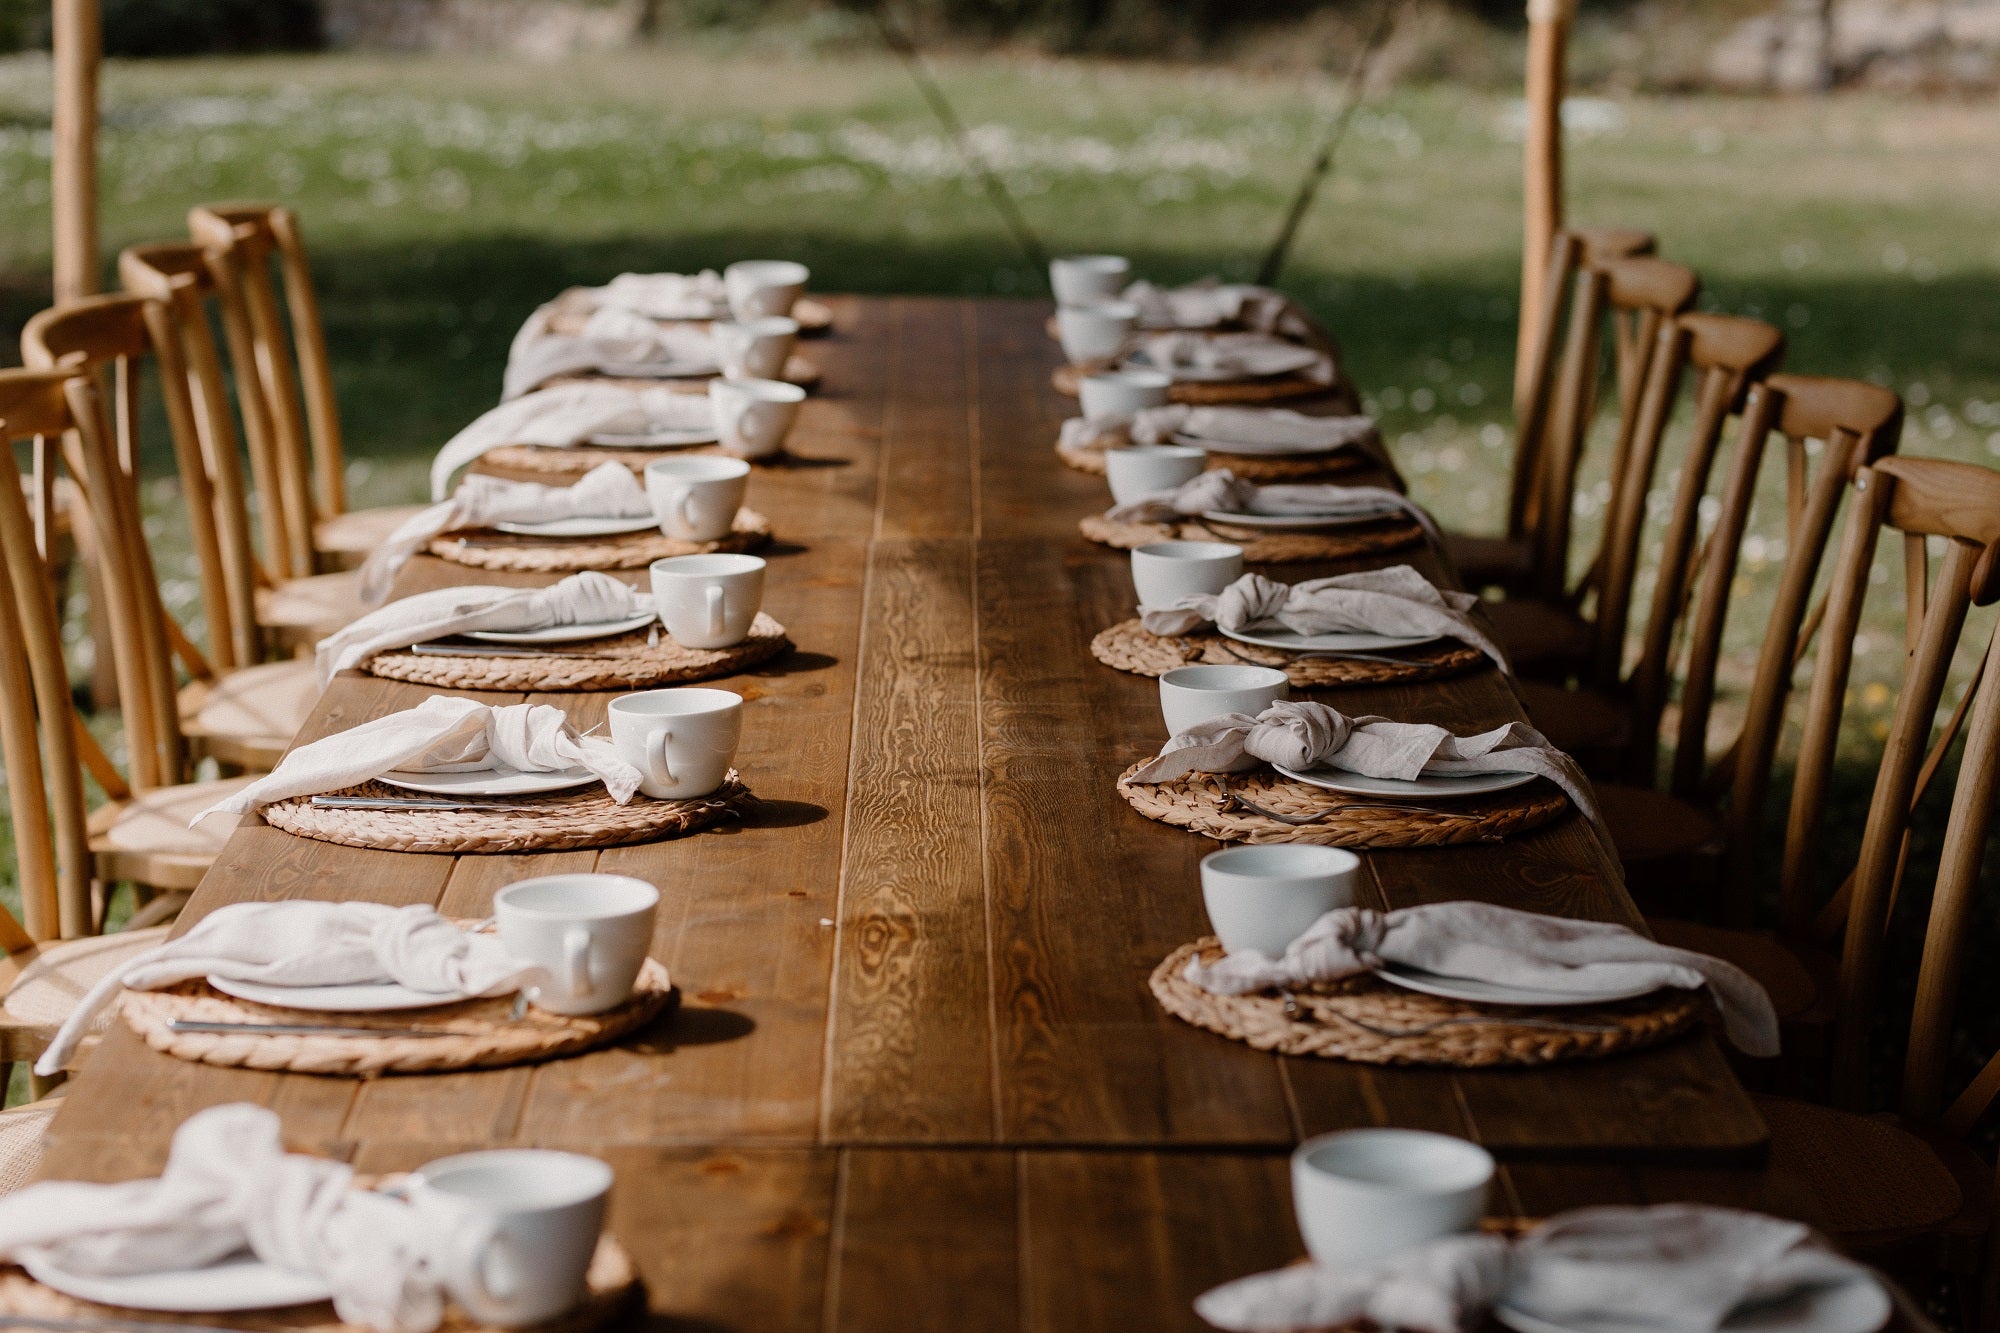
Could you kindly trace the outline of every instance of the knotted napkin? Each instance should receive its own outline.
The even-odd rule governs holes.
[[[1769,1057],[1779,1052],[1779,1022],[1766,992],[1753,978],[1725,960],[1657,943],[1621,925],[1537,914],[1475,901],[1453,901],[1382,912],[1356,907],[1338,908],[1323,915],[1277,959],[1254,950],[1234,951],[1211,965],[1191,960],[1185,975],[1193,983],[1216,994],[1235,995],[1328,982],[1399,964],[1447,976],[1591,997],[1627,994],[1638,988],[1710,989],[1731,1042],[1752,1056]]]
[[[665,273],[621,273],[604,286],[583,291],[595,308],[616,308],[657,320],[705,320],[728,317],[729,308],[724,280],[718,272],[711,269],[695,274]]]
[[[1334,383],[1334,367],[1331,357],[1295,342],[1262,333],[1234,333],[1212,334],[1177,332],[1138,335],[1130,344],[1130,357],[1137,363],[1173,375],[1177,380],[1191,374],[1247,379],[1283,374],[1295,374],[1325,386]],[[1314,352],[1311,361],[1302,357],[1301,350]]]
[[[339,1162],[284,1152],[278,1116],[262,1107],[239,1102],[209,1108],[185,1120],[176,1131],[163,1175],[111,1185],[62,1180],[32,1184],[0,1200],[0,1258],[42,1258],[71,1273],[111,1276],[174,1271],[207,1266],[247,1249],[268,1264],[317,1275],[332,1289],[336,1311],[343,1320],[391,1333],[426,1333],[439,1325],[444,1311],[439,1287],[427,1261],[425,1235],[409,1203],[355,1187],[352,1169]]]
[[[666,388],[637,389],[614,383],[579,383],[554,387],[513,399],[481,415],[447,442],[435,457],[429,474],[433,501],[443,500],[450,492],[452,475],[492,449],[517,444],[562,448],[573,447],[600,433],[643,433],[650,430],[689,430],[713,427],[713,411],[706,394],[678,393]]]
[[[1207,329],[1230,323],[1258,332],[1309,341],[1325,336],[1297,304],[1278,290],[1252,284],[1224,283],[1212,276],[1181,286],[1168,289],[1142,279],[1129,285],[1121,297],[1139,307],[1138,326],[1143,329]]]
[[[1206,471],[1173,490],[1156,492],[1108,510],[1104,517],[1113,522],[1158,523],[1215,512],[1297,517],[1355,518],[1400,512],[1417,521],[1434,540],[1438,540],[1437,528],[1427,512],[1404,494],[1384,487],[1343,486],[1326,483],[1261,485],[1239,478],[1229,469]]]
[[[283,987],[396,983],[422,992],[489,997],[514,992],[533,968],[506,955],[497,935],[469,933],[427,906],[395,907],[376,903],[295,900],[230,904],[213,910],[181,936],[137,955],[96,982],[67,1019],[35,1067],[45,1075],[61,1070],[89,1029],[94,1015],[122,989],[156,990],[210,975]]]
[[[1158,635],[1181,635],[1211,623],[1226,631],[1240,632],[1277,627],[1308,635],[1338,632],[1456,638],[1481,650],[1505,671],[1509,669],[1502,650],[1467,613],[1479,602],[1477,595],[1439,589],[1408,564],[1287,584],[1253,573],[1245,574],[1218,594],[1185,596],[1166,608],[1141,608],[1144,629]]]
[[[574,335],[550,332],[545,318],[539,323],[532,317],[512,342],[503,378],[503,400],[519,397],[559,376],[631,365],[706,364],[712,369],[715,357],[712,336],[705,326],[661,322],[630,310],[613,306],[600,306]]]
[[[1388,467],[1389,463],[1375,420],[1366,416],[1312,417],[1290,409],[1247,407],[1195,407],[1183,404],[1170,404],[1125,415],[1068,418],[1060,427],[1059,444],[1068,449],[1109,450],[1132,444],[1176,443],[1182,436],[1213,452],[1270,455],[1355,449]]]
[[[629,468],[617,462],[606,462],[591,470],[571,486],[553,486],[475,474],[464,477],[450,498],[422,509],[400,525],[363,562],[360,578],[362,601],[376,606],[388,595],[395,576],[407,561],[442,533],[493,526],[499,523],[535,523],[567,518],[637,519],[651,516],[654,512],[644,487]]]
[[[1500,1237],[1471,1235],[1442,1238],[1375,1263],[1345,1270],[1313,1264],[1296,1265],[1224,1284],[1196,1298],[1195,1311],[1212,1324],[1235,1333],[1287,1333],[1297,1329],[1335,1327],[1365,1316],[1382,1326],[1428,1333],[1462,1333],[1498,1304],[1562,1328],[1619,1326],[1637,1333],[1714,1333],[1733,1312],[1812,1289],[1858,1285],[1872,1289],[1885,1321],[1893,1307],[1889,1294],[1868,1269],[1831,1251],[1805,1225],[1749,1212],[1691,1204],[1665,1204],[1647,1207],[1591,1207],[1553,1217],[1511,1245]]]
[[[577,736],[563,711],[549,705],[491,705],[460,696],[435,695],[416,706],[297,747],[284,756],[274,770],[197,814],[191,824],[216,813],[240,813],[294,797],[340,791],[393,771],[462,772],[485,770],[552,773],[582,766],[602,781],[617,804],[628,803],[642,778],[638,770],[620,757],[608,739]]]
[[[475,631],[523,632],[570,625],[589,625],[629,619],[654,610],[652,597],[603,572],[585,571],[543,588],[473,585],[436,589],[401,599],[366,614],[318,643],[315,655],[316,669],[322,688],[340,671],[360,666],[376,654],[443,637]]]

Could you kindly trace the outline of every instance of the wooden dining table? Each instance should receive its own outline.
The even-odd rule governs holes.
[[[1081,540],[1077,519],[1106,505],[1104,480],[1063,467],[1051,448],[1072,403],[1053,392],[1046,305],[1022,300],[835,299],[836,333],[806,350],[824,374],[782,465],[757,469],[748,501],[773,523],[766,608],[789,629],[797,653],[722,683],[748,701],[738,767],[762,803],[740,824],[647,845],[549,854],[457,857],[364,850],[306,840],[251,821],[236,831],[181,920],[236,902],[308,898],[434,904],[451,916],[482,917],[496,888],[533,874],[594,869],[643,876],[663,893],[653,948],[683,996],[669,1020],[610,1049],[525,1068],[363,1080],[206,1067],[154,1052],[116,1023],[68,1086],[42,1174],[107,1181],[158,1172],[174,1127],[204,1106],[249,1100],[279,1113],[290,1145],[383,1172],[470,1147],[546,1145],[600,1154],[617,1169],[611,1226],[637,1260],[657,1326],[690,1329],[1169,1329],[1202,1327],[1189,1302],[1210,1285],[1297,1258],[1286,1155],[1306,1136],[1349,1126],[1441,1129],[1485,1144],[1504,1164],[1492,1211],[1533,1218],[1578,1205],[1705,1197],[1816,1219],[1820,1201],[1784,1196],[1759,1109],[1708,1032],[1618,1057],[1513,1071],[1393,1068],[1266,1054],[1167,1016],[1146,988],[1160,958],[1206,932],[1196,864],[1216,843],[1136,815],[1113,788],[1118,773],[1164,740],[1155,681],[1101,666],[1087,651],[1092,635],[1133,613],[1126,555]],[[1362,902],[1387,908],[1469,897],[1548,913],[1640,924],[1611,860],[1578,817],[1493,844],[1363,853]],[[1488,668],[1438,683],[1341,690],[1341,709],[1481,731],[1524,715],[1506,676]],[[428,689],[346,672],[325,691],[301,742],[419,703]],[[401,593],[460,583],[546,583],[551,576],[485,575],[425,556],[402,571]],[[526,695],[596,725],[607,694]],[[1401,558],[1448,580],[1437,553],[1419,550]],[[1286,578],[1342,568],[1285,566]]]

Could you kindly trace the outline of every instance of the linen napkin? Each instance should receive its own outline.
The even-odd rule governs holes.
[[[1292,409],[1170,404],[1140,411],[1132,416],[1129,434],[1134,442],[1150,444],[1170,442],[1175,435],[1193,437],[1218,452],[1230,452],[1233,444],[1261,451],[1356,448],[1387,462],[1376,421],[1365,415],[1313,417]]]
[[[1298,1329],[1336,1326],[1365,1315],[1385,1328],[1454,1333],[1474,1327],[1492,1306],[1503,1305],[1563,1328],[1614,1326],[1642,1333],[1714,1333],[1735,1310],[1813,1289],[1863,1284],[1875,1290],[1885,1320],[1892,1309],[1889,1294],[1867,1268],[1835,1253],[1802,1224],[1739,1210],[1680,1203],[1640,1207],[1592,1207],[1554,1216],[1511,1245],[1498,1237],[1470,1235],[1443,1238],[1354,1270],[1300,1264],[1224,1284],[1196,1298],[1195,1311],[1210,1323],[1235,1333],[1286,1333]]]
[[[1183,286],[1168,288],[1143,280],[1131,283],[1121,298],[1138,306],[1140,329],[1207,329],[1234,323],[1256,332],[1310,340],[1321,332],[1297,304],[1278,290],[1253,284],[1223,283],[1211,276]]]
[[[1157,635],[1181,635],[1210,623],[1233,633],[1278,626],[1306,635],[1336,632],[1358,632],[1456,638],[1481,650],[1504,671],[1510,670],[1502,650],[1467,613],[1481,600],[1474,594],[1439,589],[1410,565],[1397,566],[1287,584],[1249,572],[1218,594],[1183,597],[1166,608],[1141,608],[1143,628]]]
[[[1706,985],[1717,1003],[1728,1039],[1748,1054],[1765,1058],[1779,1052],[1779,1030],[1775,1011],[1760,983],[1727,961],[1657,943],[1621,925],[1542,915],[1475,901],[1452,901],[1386,912],[1348,906],[1328,912],[1275,959],[1255,950],[1236,951],[1210,965],[1191,960],[1186,979],[1214,993],[1232,995],[1319,983],[1378,970],[1385,963],[1403,964],[1448,976],[1589,996],[1627,992],[1636,987],[1698,989]]]
[[[530,631],[566,625],[598,624],[630,618],[654,610],[652,598],[604,572],[586,571],[541,588],[470,585],[433,590],[400,599],[365,615],[318,643],[315,654],[316,670],[322,689],[340,671],[359,666],[378,653],[469,631]]]
[[[452,475],[490,450],[506,445],[523,444],[562,448],[576,446],[599,432],[641,432],[651,429],[695,429],[713,426],[713,411],[706,394],[679,393],[665,387],[640,389],[611,383],[577,383],[542,390],[513,399],[481,415],[451,438],[436,454],[430,472],[432,500],[441,501],[449,494]]]
[[[664,324],[628,309],[601,305],[574,335],[551,332],[544,318],[540,329],[529,335],[536,322],[532,318],[512,343],[503,377],[503,400],[518,397],[559,376],[636,364],[714,363],[714,344],[708,328],[690,324]]]
[[[241,813],[292,797],[339,791],[393,771],[462,772],[492,769],[526,772],[553,772],[583,766],[600,779],[618,805],[629,802],[642,776],[637,769],[620,757],[608,739],[576,736],[564,711],[544,704],[491,705],[460,696],[434,695],[416,707],[384,716],[290,750],[273,770],[196,815],[191,824],[216,813]]]
[[[178,1126],[162,1176],[113,1184],[64,1181],[36,1182],[0,1200],[0,1258],[44,1257],[69,1272],[110,1276],[173,1271],[206,1266],[247,1249],[269,1264],[321,1276],[333,1291],[336,1312],[346,1321],[393,1333],[427,1333],[442,1322],[443,1298],[427,1260],[427,1238],[408,1202],[354,1187],[352,1169],[343,1163],[283,1151],[279,1117],[263,1107],[236,1102],[202,1110]]]
[[[617,308],[656,320],[705,320],[728,317],[729,308],[724,280],[716,270],[706,269],[696,274],[666,273],[621,273],[604,286],[584,291],[596,308]]]
[[[35,1068],[46,1076],[62,1069],[90,1028],[95,1015],[122,989],[153,990],[212,975],[272,985],[301,986],[397,983],[418,991],[473,996],[512,994],[535,969],[505,954],[497,935],[468,933],[426,905],[396,907],[377,903],[292,900],[227,904],[207,914],[184,934],[137,955],[95,983],[63,1024]]]
[[[1207,334],[1175,332],[1138,335],[1131,343],[1129,357],[1142,360],[1146,366],[1182,378],[1185,374],[1220,375],[1239,380],[1294,372],[1320,384],[1332,385],[1334,378],[1333,360],[1322,352],[1316,352],[1314,360],[1301,365],[1301,344],[1262,333]]]
[[[1415,520],[1434,541],[1439,540],[1436,525],[1425,510],[1404,494],[1384,487],[1335,485],[1329,483],[1260,485],[1238,477],[1228,469],[1206,471],[1173,490],[1156,492],[1106,511],[1105,517],[1114,522],[1159,523],[1216,512],[1306,517],[1353,517],[1401,512]]]
[[[363,562],[360,578],[362,599],[365,605],[377,605],[388,595],[394,577],[406,562],[444,532],[492,526],[502,522],[541,522],[564,518],[645,518],[654,512],[643,485],[628,466],[608,461],[591,470],[571,486],[554,486],[481,475],[467,475],[449,498],[424,508],[396,528]]]

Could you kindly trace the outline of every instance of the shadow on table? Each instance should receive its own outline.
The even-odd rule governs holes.
[[[754,677],[774,677],[795,675],[807,672],[824,670],[838,665],[839,659],[829,654],[795,651],[745,673]]]
[[[754,1032],[757,1024],[749,1015],[730,1009],[702,1006],[691,1006],[683,1002],[633,1039],[619,1043],[623,1049],[651,1055],[670,1054],[682,1047],[703,1046],[737,1040]]]
[[[705,831],[709,835],[726,835],[745,828],[786,828],[801,827],[819,822],[828,817],[829,811],[824,807],[813,803],[778,799],[774,800],[759,799],[741,819],[733,824],[725,823]]]

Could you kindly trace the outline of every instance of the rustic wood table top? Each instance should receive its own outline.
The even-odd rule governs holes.
[[[364,1081],[208,1068],[157,1054],[117,1026],[74,1079],[52,1131],[45,1176],[114,1179],[158,1171],[173,1127],[202,1106],[247,1099],[280,1112],[292,1145],[391,1170],[469,1146],[555,1145],[601,1153],[619,1169],[614,1225],[643,1267],[654,1309],[697,1328],[1165,1328],[1199,1326],[1187,1302],[1205,1286],[1295,1257],[1285,1152],[1303,1137],[1334,1128],[1391,1123],[1477,1139],[1508,1163],[1495,1210],[1530,1217],[1581,1204],[1698,1196],[1813,1217],[1813,1200],[1772,1198],[1759,1111],[1706,1035],[1610,1060],[1507,1073],[1388,1069],[1263,1054],[1168,1018],[1146,990],[1146,974],[1171,949],[1206,932],[1195,868],[1209,841],[1138,817],[1114,792],[1113,777],[1162,741],[1155,683],[1099,665],[1086,650],[1092,635],[1132,612],[1126,557],[1079,539],[1076,519],[1107,503],[1103,480],[1064,469],[1051,447],[1070,403],[1052,392],[1045,306],[1022,301],[838,300],[836,336],[806,348],[825,374],[793,437],[795,462],[755,473],[749,499],[776,530],[766,604],[800,647],[796,656],[723,683],[749,700],[738,766],[765,805],[747,824],[662,843],[595,852],[460,858],[354,850],[251,825],[236,833],[182,920],[234,901],[310,897],[435,904],[450,915],[483,916],[494,889],[530,874],[594,868],[643,876],[664,894],[654,945],[686,997],[679,1015],[634,1044],[532,1068]],[[1363,901],[1389,907],[1470,896],[1550,913],[1637,922],[1612,866],[1578,819],[1498,844],[1366,854]],[[1482,730],[1522,714],[1504,677],[1487,670],[1434,685],[1345,691],[1342,708]],[[301,741],[418,703],[428,690],[348,672],[326,694]],[[467,582],[546,583],[547,577],[477,574],[425,556],[404,571],[402,591]],[[547,694],[586,728],[602,719],[607,694]]]

